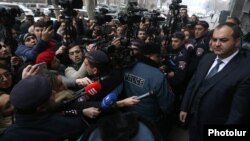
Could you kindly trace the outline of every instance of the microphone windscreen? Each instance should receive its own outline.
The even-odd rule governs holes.
[[[86,91],[89,96],[93,96],[101,91],[101,83],[98,81],[96,81],[90,84],[85,87],[85,93]]]
[[[101,108],[106,109],[112,107],[112,106],[117,100],[117,95],[115,93],[111,93],[109,94],[105,97],[104,98],[102,101],[101,106]]]

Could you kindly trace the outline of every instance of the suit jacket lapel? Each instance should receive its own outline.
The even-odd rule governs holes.
[[[207,63],[202,64],[200,64],[204,66],[199,67],[202,69],[197,70],[196,74],[194,75],[197,75],[197,82],[193,92],[196,92],[204,80],[208,72],[208,71],[212,65],[214,61],[214,59],[217,57],[214,55],[212,56],[205,61],[203,61]]]
[[[217,84],[218,80],[219,81],[228,75],[230,75],[230,74],[233,69],[237,69],[238,65],[240,64],[239,61],[240,57],[238,53],[233,59],[232,57],[232,61],[231,59],[229,63],[228,61],[228,63],[221,71],[216,74],[211,78],[208,80],[207,81],[209,82],[204,90],[204,94],[207,91],[216,84]]]

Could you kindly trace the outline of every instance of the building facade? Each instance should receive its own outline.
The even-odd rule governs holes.
[[[250,32],[250,0],[231,0],[230,3],[230,16],[239,17],[239,18],[241,22],[241,26],[244,33]]]

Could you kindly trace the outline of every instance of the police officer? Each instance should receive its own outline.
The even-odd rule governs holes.
[[[185,47],[185,36],[183,32],[175,32],[172,37],[172,48],[171,48],[169,53],[169,57],[167,61],[168,67],[169,71],[168,69],[167,77],[172,88],[174,93],[179,97],[177,98],[177,97],[175,98],[180,100],[183,95],[185,91],[186,85],[187,85],[185,80],[187,71],[187,66],[188,62],[187,61],[188,55],[187,51]]]
[[[139,60],[133,67],[125,69],[123,85],[124,89],[123,90],[126,97],[139,96],[148,92],[153,91],[154,95],[140,99],[140,102],[135,105],[128,107],[127,111],[134,111],[145,117],[149,120],[156,124],[163,138],[166,135],[168,127],[167,121],[165,118],[168,113],[169,113],[169,109],[172,109],[173,95],[168,92],[167,84],[167,80],[164,74],[159,70],[160,56],[160,46],[153,43],[148,43],[142,48],[141,52],[142,56],[137,60]]]
[[[194,48],[191,48],[193,47],[188,48],[189,57],[190,55],[189,62],[190,62],[188,70],[188,78],[190,79],[195,71],[199,63],[199,62],[204,55],[209,52],[209,45],[210,37],[208,33],[209,24],[205,21],[198,21],[196,25],[195,26],[195,37]]]

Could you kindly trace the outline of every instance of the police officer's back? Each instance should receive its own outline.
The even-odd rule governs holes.
[[[163,137],[167,132],[168,125],[166,124],[167,120],[164,118],[169,112],[172,107],[173,95],[168,92],[167,84],[167,80],[164,74],[159,70],[160,52],[160,46],[153,43],[148,43],[142,48],[142,52],[143,56],[139,57],[139,61],[131,68],[125,69],[124,78],[124,90],[126,97],[135,96],[139,96],[143,94],[148,92],[153,91],[154,94],[152,96],[146,97],[140,100],[138,104],[128,108],[129,111],[135,111],[144,117],[148,119],[156,124]]]

